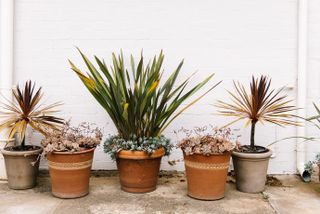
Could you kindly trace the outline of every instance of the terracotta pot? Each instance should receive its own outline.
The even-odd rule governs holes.
[[[207,156],[199,154],[187,155],[184,152],[184,159],[186,171],[188,190],[188,196],[198,199],[205,200],[215,200],[223,198],[225,194],[225,188],[227,177],[228,170],[230,162],[230,153],[229,152],[219,155],[213,155]]]
[[[134,151],[124,150],[120,151],[117,155],[117,166],[119,171],[119,175],[121,187],[121,189],[127,192],[136,193],[144,193],[154,191],[156,188],[159,171],[160,167],[161,159],[165,152],[164,148],[160,148],[150,155],[145,152],[141,151]]]
[[[236,187],[239,191],[249,193],[259,193],[264,191],[266,179],[269,160],[272,154],[270,150],[268,152],[262,153],[243,153],[234,151],[232,154],[233,163],[235,172],[236,182]]]
[[[36,150],[26,151],[9,151],[4,149],[1,151],[4,157],[9,188],[19,190],[33,188],[36,184],[37,177],[38,173],[40,158],[39,156],[42,151],[41,147],[36,146]]]
[[[89,193],[89,182],[92,163],[95,148],[91,148],[83,151],[75,152],[57,152],[49,153],[47,157],[52,188],[52,194],[59,198],[76,198],[84,196]]]

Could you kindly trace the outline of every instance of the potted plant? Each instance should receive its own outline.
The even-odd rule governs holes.
[[[315,172],[314,167],[315,164],[318,168],[318,178],[320,182],[320,153],[318,153],[317,155],[316,153],[315,160],[311,161],[309,161],[305,164],[304,169],[308,174],[310,177],[308,181],[309,182],[311,181],[311,177],[314,173]]]
[[[45,149],[43,154],[47,157],[52,189],[52,194],[57,197],[62,198],[76,198],[84,196],[89,193],[89,179],[95,147],[100,144],[102,137],[102,133],[100,129],[88,123],[82,123],[75,127],[71,126],[70,122],[66,122],[61,130],[49,129],[44,130],[46,137],[41,143]]]
[[[35,90],[35,84],[30,81],[27,81],[22,89],[18,86],[12,90],[13,97],[13,101],[7,100],[7,103],[1,103],[0,118],[1,116],[0,129],[1,131],[6,129],[8,135],[8,139],[12,139],[17,134],[17,140],[21,145],[8,146],[1,150],[5,160],[6,171],[8,178],[8,184],[11,189],[26,189],[34,187],[36,184],[36,179],[40,161],[39,156],[42,151],[42,147],[31,145],[26,145],[25,138],[26,140],[26,130],[29,125],[34,129],[41,132],[43,134],[41,127],[49,127],[53,129],[56,129],[58,125],[63,123],[63,120],[52,115],[55,111],[55,107],[59,106],[61,103],[56,103],[46,106],[40,103],[41,99],[43,95],[41,87]]]
[[[158,57],[155,56],[152,62],[144,66],[144,59],[142,55],[137,67],[131,55],[131,72],[126,68],[122,53],[117,58],[114,53],[112,58],[113,66],[107,67],[103,60],[95,57],[96,63],[99,65],[100,73],[95,67],[80,50],[80,53],[88,68],[89,72],[85,74],[81,71],[70,61],[71,68],[80,78],[87,88],[106,111],[111,118],[118,131],[117,135],[111,136],[105,141],[104,148],[105,152],[110,154],[112,158],[116,160],[120,179],[121,187],[124,191],[138,193],[149,192],[155,190],[162,156],[169,154],[172,146],[169,140],[162,134],[169,124],[185,110],[214,88],[217,84],[213,86],[207,91],[195,100],[178,111],[178,109],[184,101],[195,93],[207,83],[211,79],[213,75],[208,76],[205,80],[186,91],[185,90],[189,82],[189,78],[179,85],[175,84],[183,62],[181,62],[177,68],[161,86],[160,82],[163,77],[162,66],[164,56],[162,51]]]
[[[192,130],[181,129],[187,135],[177,144],[182,149],[183,153],[187,179],[188,189],[188,195],[193,198],[204,200],[215,200],[223,198],[225,193],[225,187],[230,160],[231,153],[235,146],[235,142],[230,128],[224,128],[220,129],[211,127],[208,131],[206,127],[199,127]]]
[[[272,80],[263,75],[259,78],[255,78],[253,75],[249,91],[238,82],[234,82],[235,93],[229,92],[233,101],[229,103],[222,101],[218,101],[217,106],[221,115],[234,117],[238,118],[227,125],[229,125],[243,119],[247,119],[246,125],[251,125],[250,145],[244,145],[237,148],[232,154],[233,163],[236,177],[236,185],[237,189],[243,192],[253,193],[257,193],[264,190],[269,159],[272,153],[269,149],[255,144],[255,127],[258,122],[269,122],[280,126],[293,125],[299,125],[296,121],[292,119],[294,115],[290,113],[296,110],[295,106],[290,105],[291,100],[287,100],[287,95],[281,95],[283,88],[277,91],[270,89],[271,81]]]

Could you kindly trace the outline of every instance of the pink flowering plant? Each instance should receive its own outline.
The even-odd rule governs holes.
[[[102,133],[101,129],[92,124],[85,122],[80,123],[78,126],[71,126],[69,121],[64,124],[64,125],[60,130],[52,129],[48,129],[44,130],[45,134],[45,139],[43,139],[41,143],[44,148],[43,154],[45,155],[52,152],[75,152],[93,148],[99,145],[102,139]]]
[[[205,127],[196,127],[190,130],[183,128],[180,129],[176,134],[183,132],[185,136],[178,144],[177,147],[181,148],[186,155],[201,154],[207,156],[217,154],[221,154],[226,152],[230,152],[239,144],[238,140],[239,136],[235,136],[232,132],[230,128],[219,128],[210,126],[209,129],[206,125]]]

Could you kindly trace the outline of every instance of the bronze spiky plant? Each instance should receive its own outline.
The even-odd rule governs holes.
[[[18,86],[12,90],[13,97],[13,101],[7,100],[7,102],[1,103],[0,117],[1,117],[0,127],[0,131],[7,129],[8,135],[10,140],[16,133],[20,134],[21,147],[25,147],[25,137],[27,126],[30,125],[34,129],[44,134],[43,129],[45,127],[56,129],[58,124],[63,124],[64,120],[60,118],[51,115],[57,111],[54,109],[62,103],[57,102],[47,106],[43,106],[40,102],[43,95],[41,87],[35,90],[35,84],[30,81],[27,81],[22,89]]]
[[[293,100],[287,100],[287,95],[280,95],[284,88],[284,87],[276,91],[275,89],[270,89],[271,81],[268,77],[262,75],[259,79],[252,76],[252,80],[250,84],[250,91],[247,91],[243,85],[238,82],[234,82],[235,93],[228,91],[231,97],[231,103],[227,103],[223,101],[219,101],[216,105],[219,109],[219,113],[224,116],[236,117],[236,119],[227,125],[230,125],[242,119],[247,119],[246,126],[251,124],[250,150],[256,151],[254,139],[256,122],[269,122],[280,126],[293,125],[298,125],[300,124],[293,119],[294,115],[291,113],[297,109],[295,106],[290,104]]]

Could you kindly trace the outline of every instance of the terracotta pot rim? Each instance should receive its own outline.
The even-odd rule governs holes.
[[[217,153],[208,155],[195,153],[190,155],[185,154],[184,150],[183,153],[185,156],[189,156],[196,155],[208,157],[213,156],[224,156],[230,154],[231,156],[232,152],[232,151],[221,153]]]
[[[241,158],[254,159],[262,159],[271,157],[272,153],[272,152],[269,148],[269,151],[264,153],[247,153],[234,151],[232,152],[232,156]]]
[[[91,147],[93,148],[89,148],[84,150],[72,152],[68,151],[63,152],[61,151],[62,152],[55,151],[48,154],[63,155],[70,155],[81,154],[90,152],[94,150],[95,150],[96,147]]]
[[[39,146],[35,146],[38,148],[36,150],[26,151],[10,151],[3,149],[1,149],[1,153],[4,155],[9,156],[25,156],[36,155],[40,154],[43,150],[43,148]]]
[[[117,158],[130,159],[152,159],[162,157],[165,153],[165,149],[162,147],[156,150],[150,155],[147,152],[143,151],[138,151],[126,150],[122,150],[117,153]]]

